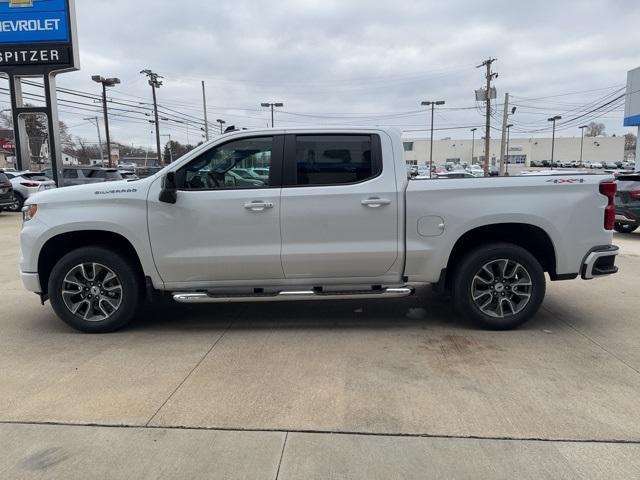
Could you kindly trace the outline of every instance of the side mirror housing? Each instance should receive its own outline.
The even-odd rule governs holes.
[[[160,192],[159,201],[166,203],[175,204],[177,200],[177,190],[175,176],[175,172],[168,172],[165,176],[162,181],[162,188]]]

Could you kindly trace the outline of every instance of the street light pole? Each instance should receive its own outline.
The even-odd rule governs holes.
[[[434,121],[434,111],[436,105],[444,105],[446,101],[422,101],[420,105],[427,106],[431,106],[431,126],[430,131],[431,129],[430,144],[430,151],[429,168],[430,172],[429,177],[432,178],[433,164],[433,143]]]
[[[555,135],[556,121],[561,119],[562,118],[559,114],[555,116],[547,119],[551,122],[553,123],[552,136],[551,160],[551,170],[553,170],[554,164],[554,153],[555,139]]]
[[[99,75],[95,75],[91,77],[93,81],[102,85],[102,95],[103,109],[105,128],[105,133],[106,135],[108,167],[112,167],[111,148],[110,133],[109,128],[108,111],[106,91],[107,87],[112,87],[121,83],[119,78],[105,78]]]
[[[588,126],[584,125],[577,128],[581,129],[581,136],[580,155],[580,159],[579,161],[580,167],[583,167],[583,153],[584,133],[584,129],[588,128]]]
[[[471,164],[474,164],[474,156],[475,138],[475,132],[478,130],[475,127],[471,129],[472,135],[472,140],[471,159]]]
[[[260,104],[262,107],[269,108],[270,106],[271,114],[271,128],[274,128],[274,107],[282,107],[285,105],[284,104],[280,102],[270,103],[264,102]]]
[[[220,133],[223,134],[223,125],[227,122],[221,119],[217,119],[216,122],[220,124]]]

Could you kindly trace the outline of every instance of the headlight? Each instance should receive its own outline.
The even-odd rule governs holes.
[[[38,208],[36,204],[32,204],[27,206],[22,210],[23,218],[23,222],[26,222],[34,218],[36,215]]]

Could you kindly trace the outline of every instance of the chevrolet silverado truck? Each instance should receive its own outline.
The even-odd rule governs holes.
[[[412,295],[418,286],[431,284],[440,292],[448,291],[458,311],[484,328],[509,329],[522,324],[537,312],[545,296],[546,280],[590,279],[615,273],[618,248],[611,244],[615,217],[613,176],[583,175],[409,180],[399,131],[385,128],[306,128],[234,131],[198,148],[146,179],[79,186],[43,192],[29,198],[23,212],[20,267],[24,286],[50,302],[58,317],[73,327],[84,332],[110,332],[131,321],[144,301],[166,295],[181,303],[249,302],[286,300],[389,299]],[[260,168],[269,175],[261,182],[239,182],[234,169]]]

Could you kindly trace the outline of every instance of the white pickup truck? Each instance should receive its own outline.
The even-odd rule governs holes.
[[[586,279],[615,273],[618,248],[611,245],[615,218],[613,177],[590,175],[408,180],[400,131],[382,128],[261,129],[233,132],[201,146],[147,179],[66,188],[43,192],[29,198],[23,212],[20,267],[24,286],[50,302],[58,316],[76,329],[88,332],[114,331],[134,318],[141,303],[163,291],[179,303],[200,303],[360,298],[394,298],[411,295],[417,285],[432,284],[440,291],[450,291],[458,311],[486,328],[507,329],[520,325],[536,313],[545,297],[545,271],[551,280]]]

